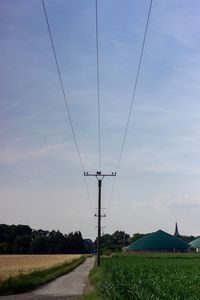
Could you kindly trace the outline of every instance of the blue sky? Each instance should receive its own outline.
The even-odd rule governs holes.
[[[150,232],[160,228],[173,234],[176,219],[178,221],[180,233],[199,235],[200,221],[199,217],[200,203],[200,120],[199,116],[200,106],[200,4],[198,0],[186,1],[163,1],[154,0],[131,120],[124,151],[116,181],[113,199],[103,223],[105,227],[104,232],[110,233],[118,229],[131,233],[138,232]],[[94,237],[96,220],[93,215],[97,200],[97,184],[94,178],[87,178],[92,201],[88,199],[82,172],[74,144],[59,83],[41,1],[20,1],[2,0],[0,4],[0,181],[1,196],[0,203],[0,223],[30,224],[33,228],[56,229],[66,233],[77,229],[82,231],[84,237]],[[100,92],[102,155],[102,172],[115,171],[128,114],[149,4],[147,0],[140,1],[102,0],[99,3],[99,36]],[[95,2],[91,0],[45,1],[73,123],[86,170],[90,172],[96,172],[98,168],[98,143],[95,30]],[[103,183],[103,206],[109,208],[112,179],[106,178]]]

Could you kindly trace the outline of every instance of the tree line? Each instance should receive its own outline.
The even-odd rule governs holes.
[[[12,225],[0,224],[0,254],[57,254],[94,253],[96,250],[97,240],[94,241],[94,243],[89,239],[83,239],[82,235],[80,231],[72,232],[68,234],[63,234],[59,231],[51,230],[53,231],[43,230],[42,229],[36,230],[31,228],[27,225]],[[113,252],[121,252],[123,248],[129,245],[135,241],[143,237],[148,234],[135,233],[131,236],[127,233],[123,231],[116,231],[112,234],[104,234],[101,238],[101,252],[104,254],[109,254]],[[193,236],[179,236],[179,238],[187,242],[190,242],[196,238]]]
[[[43,230],[36,230],[27,225],[12,225],[0,224],[0,253],[3,254],[72,254],[81,253],[81,254],[94,252],[94,245],[92,241],[88,239],[84,240],[80,231],[72,232],[68,234],[63,234],[59,231],[51,230],[53,231]]]

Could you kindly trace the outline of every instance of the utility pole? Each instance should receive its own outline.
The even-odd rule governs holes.
[[[100,249],[101,231],[101,197],[101,193],[102,181],[104,177],[109,176],[116,176],[116,172],[112,172],[111,174],[102,174],[101,171],[97,171],[96,174],[89,174],[88,172],[84,172],[84,176],[95,176],[97,178],[98,182],[98,230],[97,247],[97,266],[100,266]]]

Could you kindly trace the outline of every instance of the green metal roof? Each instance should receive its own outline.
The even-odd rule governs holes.
[[[193,248],[200,248],[200,237],[194,240],[189,243]]]
[[[127,249],[128,251],[133,250],[175,250],[187,250],[190,246],[190,245],[176,237],[161,230],[159,230],[146,236],[136,241],[130,245],[129,245]]]

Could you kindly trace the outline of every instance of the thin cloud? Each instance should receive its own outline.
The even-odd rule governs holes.
[[[57,157],[57,153],[62,152],[60,153],[64,153],[65,146],[61,144],[52,144],[54,145],[49,145],[40,147],[30,151],[25,151],[21,149],[21,151],[19,151],[19,149],[12,150],[0,151],[0,163],[5,164],[10,164],[17,163],[23,161],[32,161],[44,159],[52,157],[52,156]],[[66,158],[70,160],[72,158],[68,157]]]

